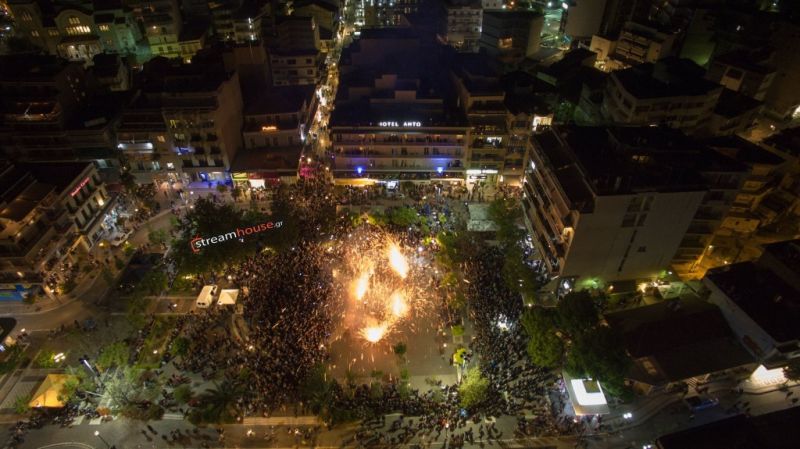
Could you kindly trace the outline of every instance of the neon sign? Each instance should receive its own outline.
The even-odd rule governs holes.
[[[379,122],[379,127],[421,127],[422,123],[419,121],[406,121],[402,122],[392,121],[383,121]]]
[[[281,228],[282,224],[282,221],[274,222],[269,221],[252,226],[243,228],[238,228],[234,231],[214,237],[206,238],[197,236],[190,240],[190,247],[194,253],[199,253],[202,248],[213,244],[222,243],[234,239],[241,239],[242,241],[245,236],[271,229]]]
[[[91,178],[87,177],[81,181],[78,186],[77,186],[70,192],[70,196],[74,197],[75,196],[87,185],[90,179]]]

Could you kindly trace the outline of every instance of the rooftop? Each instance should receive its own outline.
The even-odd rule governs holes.
[[[21,54],[0,56],[0,80],[7,81],[39,81],[37,80],[51,81],[54,75],[58,74],[70,63],[67,61],[54,56],[44,55]]]
[[[722,116],[726,118],[734,118],[746,113],[750,112],[757,108],[761,107],[763,103],[752,98],[724,87],[717,104],[714,109],[714,113]]]
[[[777,133],[763,140],[763,143],[767,145],[775,148],[794,157],[800,157],[800,126],[796,126],[796,127],[784,129]]]
[[[310,85],[308,86],[298,86],[272,87],[265,90],[261,91],[257,99],[253,100],[244,111],[245,115],[266,114],[296,113],[301,111],[304,104],[310,104],[313,100],[315,93],[315,87]]]
[[[658,447],[662,449],[794,449],[800,436],[800,427],[796,426],[800,419],[800,407],[794,407],[762,415],[749,417],[745,415],[739,415],[662,436],[656,440]]]
[[[635,97],[640,98],[658,98],[684,96],[703,96],[716,89],[721,89],[721,86],[704,78],[705,73],[704,69],[688,59],[681,59],[670,57],[654,63],[646,63],[625,69],[612,72],[611,76],[616,78],[625,89]]]
[[[743,138],[735,135],[716,137],[704,141],[705,144],[719,152],[727,155],[736,160],[748,165],[760,164],[775,165],[781,164],[786,161],[779,156],[766,150],[762,147]]]
[[[296,172],[298,168],[301,151],[301,145],[296,147],[276,149],[272,148],[266,149],[258,149],[242,150],[238,151],[231,167],[232,172],[273,171],[287,171]]]
[[[698,299],[667,301],[608,314],[604,316],[609,325],[621,334],[627,351],[635,359],[647,359],[653,366],[653,371],[636,364],[629,376],[634,379],[652,384],[676,381],[740,366],[752,362],[752,357],[739,343],[720,310],[714,305]]]
[[[793,288],[772,271],[753,262],[745,262],[708,270],[706,279],[712,282],[746,314],[774,339],[778,342],[786,342],[800,339],[800,327],[796,324],[800,322],[800,292]]]

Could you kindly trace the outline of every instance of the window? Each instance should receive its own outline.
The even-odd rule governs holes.
[[[66,28],[67,34],[72,36],[77,35],[82,35],[89,34],[91,33],[91,29],[87,26],[72,26]]]
[[[39,37],[39,32],[37,30],[33,30],[32,32],[31,30],[31,36],[34,37]]]
[[[80,25],[80,23],[81,23],[79,18],[75,16],[70,16],[68,19],[68,23],[72,25]]]
[[[639,248],[638,246],[637,252],[642,253],[646,252],[646,246],[640,246]]]
[[[163,135],[158,135],[157,137],[157,141],[161,143],[165,143],[165,136]]]
[[[625,215],[621,226],[624,227],[633,227],[636,221],[636,215],[635,213],[633,214],[627,214]]]
[[[26,10],[24,10],[20,15],[22,21],[28,22],[32,21],[32,15]]]
[[[169,161],[166,165],[167,169],[172,170],[174,169],[174,163],[170,162]]]
[[[106,24],[101,24],[100,26],[99,24],[99,29],[102,31],[109,31],[109,26]]]
[[[296,64],[296,60],[294,59],[287,59],[286,61],[287,65],[294,65]]]
[[[57,30],[51,30],[53,29],[49,30],[48,31],[49,36],[53,37],[57,37],[59,34]]]
[[[507,49],[512,48],[513,44],[513,38],[509,37],[510,38],[503,38],[499,39],[498,43],[498,47],[502,49]]]

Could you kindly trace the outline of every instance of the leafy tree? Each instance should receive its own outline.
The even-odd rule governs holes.
[[[416,224],[420,222],[420,218],[416,210],[410,207],[396,207],[388,210],[386,214],[390,223],[393,225],[400,227],[407,227]]]
[[[324,416],[326,407],[333,402],[333,394],[331,382],[328,381],[325,374],[326,370],[324,365],[318,364],[310,371],[300,386],[299,390],[301,398],[307,402],[312,412]]]
[[[234,423],[241,412],[238,406],[238,400],[244,393],[244,389],[239,385],[230,381],[226,380],[221,383],[216,384],[211,388],[207,389],[199,398],[201,405],[190,414],[190,419],[194,422],[223,423]]]
[[[518,292],[525,298],[526,302],[532,302],[540,286],[536,273],[533,268],[525,263],[522,248],[517,244],[506,246],[504,253],[505,257],[501,273],[505,284],[510,290]]]
[[[102,370],[106,370],[112,367],[121,367],[127,365],[130,355],[129,347],[122,341],[116,342],[109,345],[104,348],[97,359],[97,366]]]
[[[564,296],[559,302],[557,309],[558,313],[558,323],[562,330],[572,337],[578,335],[596,326],[599,320],[599,313],[595,303],[588,291],[573,291]]]
[[[393,350],[395,354],[396,355],[401,358],[403,358],[407,351],[407,347],[405,343],[403,342],[399,342],[393,346]]]
[[[534,364],[542,367],[553,368],[560,366],[564,353],[564,345],[561,339],[556,335],[555,314],[550,310],[539,307],[535,307],[526,311],[522,317],[521,322],[529,338],[527,349],[528,354]]]
[[[165,271],[156,269],[149,272],[139,283],[136,288],[142,294],[148,296],[154,296],[159,294],[168,287],[168,278]]]
[[[217,184],[216,189],[219,193],[223,194],[227,192],[228,191],[228,187],[226,185],[222,184]]]
[[[200,274],[236,263],[255,253],[260,244],[270,245],[291,244],[291,238],[287,230],[293,226],[284,219],[281,228],[273,228],[266,232],[254,233],[242,239],[233,239],[203,247],[198,254],[191,248],[191,240],[197,237],[210,238],[227,234],[237,229],[256,225],[266,221],[267,217],[257,211],[241,211],[229,204],[218,204],[205,198],[200,198],[195,202],[194,209],[188,212],[178,226],[183,232],[175,241],[172,247],[172,253],[181,272],[189,274]],[[282,217],[276,212],[275,216]]]
[[[148,232],[148,239],[150,243],[156,245],[160,245],[165,244],[168,240],[168,235],[167,230],[161,229],[159,230],[152,230]]]
[[[44,350],[39,352],[34,361],[34,365],[39,368],[54,368],[58,365],[55,361],[55,352],[51,350]]]
[[[623,394],[625,377],[630,367],[631,361],[625,350],[621,337],[608,326],[598,326],[583,333],[573,340],[566,359],[565,368],[571,375],[579,377],[588,377],[600,380],[607,390],[613,395],[618,396]]]
[[[489,218],[498,226],[496,237],[502,244],[513,245],[520,241],[525,236],[525,231],[516,224],[522,218],[522,211],[521,206],[518,200],[511,198],[502,198],[494,200],[489,206],[488,211]]]
[[[794,358],[783,368],[783,372],[785,377],[789,380],[794,381],[800,381],[800,358]]]
[[[175,388],[173,392],[173,396],[176,401],[180,404],[185,404],[189,402],[193,397],[193,393],[190,385],[186,384],[182,384]]]
[[[462,382],[458,388],[460,399],[460,403],[463,408],[468,409],[483,402],[487,397],[489,390],[489,381],[481,372],[479,368],[476,366],[467,370]]]
[[[465,332],[465,330],[463,325],[458,324],[456,325],[451,326],[451,331],[453,336],[456,337],[463,336]]]
[[[186,355],[188,351],[190,346],[190,340],[184,337],[177,337],[172,343],[170,349],[172,356],[182,356]]]
[[[14,410],[16,414],[21,415],[27,413],[31,408],[30,403],[31,397],[30,393],[25,395],[17,396],[14,402]]]

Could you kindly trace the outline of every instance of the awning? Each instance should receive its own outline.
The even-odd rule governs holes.
[[[239,291],[238,289],[222,289],[217,304],[220,305],[235,305],[238,299]]]
[[[64,408],[65,403],[62,399],[62,391],[65,383],[69,380],[77,377],[65,374],[49,374],[35,392],[29,404],[31,407]]]

